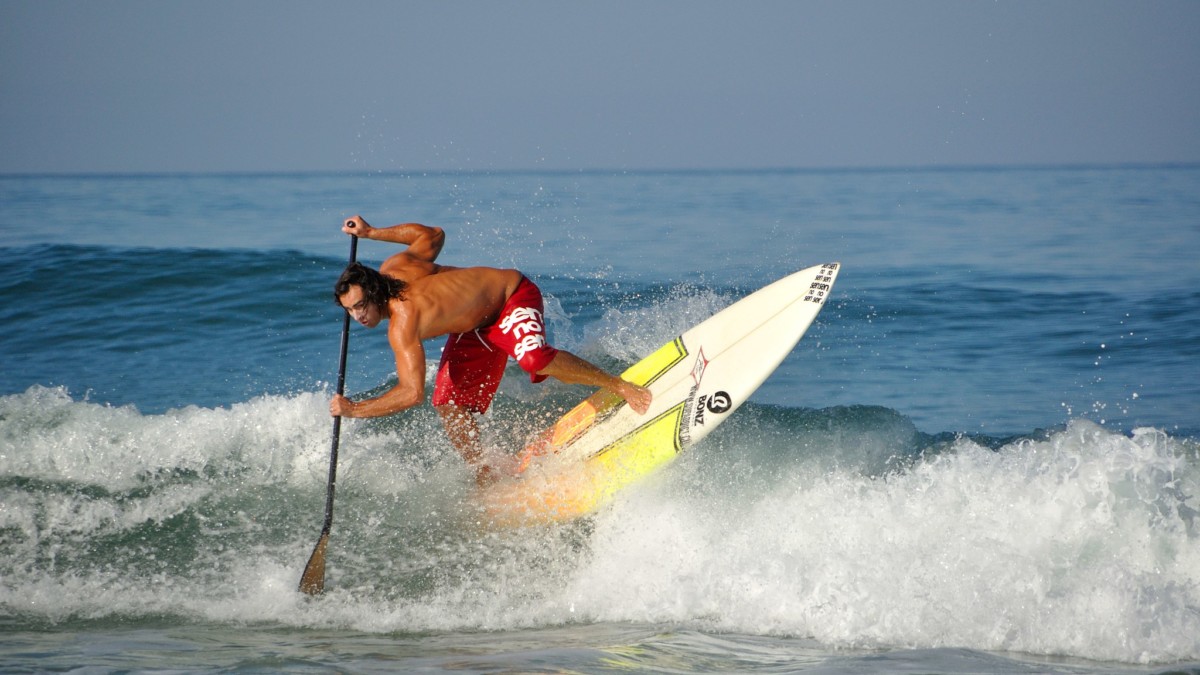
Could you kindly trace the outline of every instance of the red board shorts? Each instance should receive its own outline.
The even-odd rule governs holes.
[[[523,279],[507,301],[495,323],[468,333],[450,334],[444,347],[436,378],[432,402],[433,406],[456,405],[478,413],[486,412],[497,390],[509,356],[516,359],[521,368],[529,373],[532,382],[541,382],[547,377],[536,373],[547,366],[558,352],[547,342],[543,317],[544,304],[541,293],[537,286],[527,279]]]

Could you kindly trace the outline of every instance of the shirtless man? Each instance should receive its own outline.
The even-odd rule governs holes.
[[[342,231],[359,237],[404,245],[408,248],[388,258],[377,271],[356,263],[349,265],[335,286],[336,301],[356,320],[370,329],[388,320],[388,338],[395,355],[398,383],[378,397],[357,401],[336,394],[330,405],[331,415],[358,418],[390,415],[422,403],[425,393],[425,352],[421,341],[449,334],[437,373],[432,403],[442,420],[451,441],[468,462],[477,465],[482,455],[475,415],[486,412],[499,385],[509,355],[538,383],[550,376],[569,384],[582,384],[608,389],[624,399],[636,413],[645,414],[652,400],[649,390],[610,374],[571,353],[551,347],[546,340],[541,292],[519,270],[484,267],[457,268],[434,263],[444,244],[443,229],[411,223],[376,229],[357,216],[344,221]],[[481,481],[487,477],[488,467],[479,467]]]

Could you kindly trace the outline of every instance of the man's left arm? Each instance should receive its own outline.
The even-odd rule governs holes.
[[[409,317],[394,317],[389,323],[389,340],[395,353],[398,383],[380,396],[355,402],[345,397],[335,396],[330,408],[332,415],[356,418],[378,417],[394,414],[422,403],[425,397],[425,350],[414,328],[415,322]]]

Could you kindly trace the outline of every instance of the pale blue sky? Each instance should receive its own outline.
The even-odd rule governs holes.
[[[120,172],[855,167],[1200,162],[1200,2],[1193,0],[920,1],[610,0],[602,2],[207,0],[203,2],[0,0],[0,172]]]

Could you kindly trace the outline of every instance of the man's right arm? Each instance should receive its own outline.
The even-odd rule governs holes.
[[[407,246],[404,253],[416,261],[432,263],[440,253],[445,241],[444,231],[437,227],[431,227],[416,223],[407,223],[381,228],[372,227],[360,216],[355,216],[344,221],[342,231],[362,238],[399,244]]]
[[[439,272],[443,267],[433,262],[441,252],[445,239],[444,231],[440,228],[427,226],[415,223],[406,223],[383,228],[376,228],[371,226],[358,215],[344,221],[342,230],[346,233],[369,239],[407,245],[406,249],[387,258],[379,268],[380,273],[411,283],[416,279]]]

